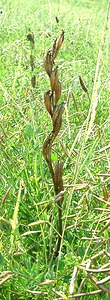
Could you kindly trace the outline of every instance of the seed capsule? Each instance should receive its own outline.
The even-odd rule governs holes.
[[[52,55],[51,51],[48,51],[44,58],[44,65],[46,73],[50,76],[52,71],[53,60],[52,59]]]
[[[47,110],[51,116],[53,115],[53,111],[52,100],[52,95],[50,90],[48,91],[44,94],[44,100],[45,106]]]
[[[47,138],[46,139],[43,144],[43,155],[47,162],[48,160],[48,162],[51,161],[51,150],[52,144],[53,138],[52,140],[53,135],[51,133],[50,136]]]
[[[52,56],[54,60],[57,54],[56,45],[56,43],[57,39],[55,39],[52,47]]]
[[[55,87],[55,103],[56,105],[61,95],[61,83],[58,81]]]
[[[61,47],[64,40],[64,31],[62,29],[62,32],[59,36],[56,41],[56,51],[58,51]]]
[[[50,78],[51,88],[52,92],[55,91],[56,86],[58,81],[58,67],[56,67],[51,73]]]
[[[64,109],[64,103],[62,103],[62,104],[58,106],[54,109],[52,121],[53,121],[53,131],[55,138],[57,136],[60,130],[62,122],[62,116]]]

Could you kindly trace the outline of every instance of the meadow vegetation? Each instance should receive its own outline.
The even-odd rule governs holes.
[[[26,1],[8,0],[0,2],[0,51],[1,55],[0,68],[1,75],[0,86],[0,300],[63,299],[86,299],[106,300],[110,299],[110,252],[109,248],[110,242],[110,53],[110,1],[106,0],[101,1],[95,0],[48,0]],[[61,33],[64,29],[64,41],[55,60],[55,64],[58,68],[58,74],[61,85],[61,96],[58,104],[65,103],[62,118],[62,125],[52,147],[52,161],[54,166],[59,157],[63,164],[63,173],[64,199],[62,205],[62,222],[63,226],[60,247],[57,257],[53,255],[59,234],[58,229],[58,203],[55,196],[53,183],[42,149],[44,141],[52,130],[51,118],[45,108],[44,101],[44,93],[50,89],[50,83],[44,67],[44,56],[52,46],[54,41]],[[30,32],[33,36],[34,44],[29,37]]]

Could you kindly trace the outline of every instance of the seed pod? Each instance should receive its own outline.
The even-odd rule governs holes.
[[[48,51],[44,58],[44,65],[46,73],[50,76],[52,71],[53,60],[52,59],[52,55],[51,51]]]
[[[58,81],[58,67],[56,67],[51,73],[50,77],[50,81],[51,87],[52,92],[55,91],[56,86]]]
[[[61,95],[61,82],[60,84],[59,79],[55,87],[55,103],[56,105]]]
[[[79,78],[80,84],[85,93],[88,91],[88,90],[85,85],[80,75],[79,74]]]
[[[36,76],[34,74],[31,78],[31,84],[34,89],[36,85]]]
[[[63,183],[62,174],[63,166],[61,162],[60,161],[59,159],[56,163],[55,167],[54,176],[56,190],[57,194],[62,191],[64,190]],[[60,197],[60,202],[62,200]]]
[[[48,160],[48,162],[51,161],[51,154],[52,140],[53,135],[51,133],[50,136],[44,141],[43,146],[43,155],[47,162]]]
[[[59,23],[59,20],[57,16],[55,18],[57,23]]]
[[[50,89],[49,91],[47,91],[44,95],[44,100],[45,106],[47,110],[51,116],[52,118],[53,112],[52,98],[52,95]]]
[[[52,121],[53,121],[53,131],[55,138],[57,136],[60,130],[62,122],[62,116],[64,109],[64,103],[62,103],[62,104],[58,106],[54,109]]]
[[[56,41],[56,51],[58,51],[61,47],[64,40],[64,31],[62,29],[62,32],[59,36]]]
[[[52,47],[52,56],[54,60],[57,54],[56,47],[56,43],[57,39],[55,39]]]

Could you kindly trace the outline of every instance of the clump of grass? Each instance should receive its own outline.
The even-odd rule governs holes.
[[[58,53],[58,52],[62,45],[64,38],[64,32],[62,29],[62,33],[55,40],[53,44],[52,49],[47,52],[45,56],[44,61],[45,70],[49,77],[51,89],[46,92],[44,96],[45,106],[47,110],[51,117],[52,121],[53,128],[49,135],[45,140],[43,144],[43,154],[46,161],[48,165],[50,173],[51,174],[54,186],[55,193],[57,196],[56,200],[58,208],[59,220],[58,234],[58,238],[57,245],[55,251],[55,256],[57,257],[59,252],[62,236],[62,205],[64,197],[64,191],[62,175],[63,166],[60,160],[61,159],[58,159],[55,165],[55,167],[53,167],[51,154],[53,142],[57,136],[60,130],[62,123],[62,116],[64,109],[64,103],[58,104],[61,94],[61,84],[58,77],[58,68],[55,64],[55,59]]]

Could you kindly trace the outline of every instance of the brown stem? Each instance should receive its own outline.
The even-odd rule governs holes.
[[[58,234],[59,232],[56,248],[54,253],[54,257],[57,257],[59,253],[61,243],[62,237],[62,206],[61,202],[63,202],[63,198],[65,197],[61,196],[61,199],[59,201],[60,203],[58,205]],[[47,161],[49,168],[52,178],[54,186],[55,193],[57,196],[59,192],[58,190],[58,186],[56,184],[54,176],[54,173],[51,160],[49,161]]]
[[[58,234],[58,239],[55,252],[54,255],[56,258],[59,254],[60,246],[61,246],[62,234],[62,208],[60,205],[58,208],[58,221],[59,225],[58,228],[59,236]]]

